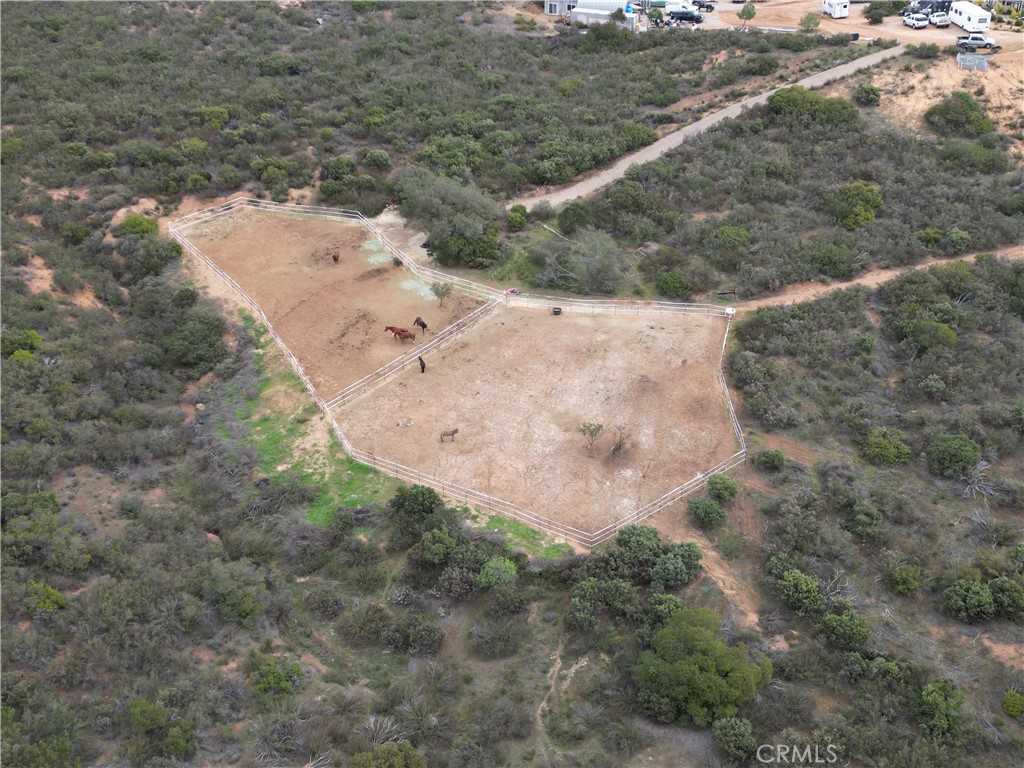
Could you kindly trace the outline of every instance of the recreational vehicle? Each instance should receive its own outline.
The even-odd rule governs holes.
[[[953,2],[948,14],[951,21],[967,32],[983,32],[989,29],[991,13],[980,7],[964,0]]]
[[[822,7],[822,12],[834,19],[846,18],[850,16],[850,0],[823,0]]]

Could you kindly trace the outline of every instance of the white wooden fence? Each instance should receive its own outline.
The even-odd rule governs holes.
[[[506,293],[422,266],[408,257],[359,212],[322,207],[279,203],[249,198],[237,198],[218,207],[205,209],[180,217],[168,226],[169,233],[186,251],[205,264],[238,294],[264,325],[324,415],[345,451],[354,459],[402,480],[430,487],[447,499],[482,508],[496,514],[510,517],[562,540],[592,548],[612,538],[624,527],[641,522],[704,486],[711,475],[723,472],[742,463],[746,454],[745,440],[734,410],[722,370],[725,347],[734,310],[714,305],[616,300],[587,300]],[[396,374],[425,351],[433,349],[467,330],[496,309],[502,301],[508,306],[523,308],[560,308],[566,312],[636,316],[672,314],[693,314],[725,317],[727,321],[717,373],[717,377],[724,394],[739,448],[733,455],[646,505],[598,531],[588,532],[521,508],[510,502],[433,476],[356,448],[349,442],[332,414],[332,410]],[[371,232],[390,252],[421,279],[451,283],[456,288],[486,301],[485,305],[435,335],[430,342],[416,348],[349,386],[327,402],[320,396],[298,360],[274,329],[272,323],[252,297],[232,278],[187,239],[185,230],[226,215],[237,209],[263,210],[290,215],[357,222]]]

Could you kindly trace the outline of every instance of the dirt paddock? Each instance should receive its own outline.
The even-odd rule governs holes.
[[[579,315],[554,316],[544,311],[509,308],[488,317],[470,332],[426,358],[427,370],[409,369],[387,384],[334,412],[346,435],[357,447],[438,477],[515,503],[520,507],[590,532],[620,519],[734,453],[737,449],[723,394],[714,376],[726,322],[721,318],[686,316],[638,318]],[[605,429],[590,452],[578,427],[584,422],[601,423]],[[612,453],[619,425],[627,431],[624,450]],[[459,429],[453,440],[440,440],[441,431]]]
[[[416,345],[424,338],[412,321],[422,316],[433,333],[470,313],[482,303],[464,294],[452,293],[441,308],[427,285],[406,268],[393,265],[391,254],[358,223],[306,218],[241,208],[212,221],[186,229],[185,236],[231,277],[257,302],[292,352],[297,356],[320,395],[326,399],[414,347],[414,342],[401,342],[383,329],[388,325],[417,330]],[[331,257],[335,251],[341,257],[336,265]]]
[[[425,373],[416,365],[332,412],[353,446],[419,470],[437,478],[507,500],[526,510],[592,532],[616,521],[733,454],[738,447],[716,372],[726,323],[723,317],[672,315],[633,317],[568,313],[556,316],[539,309],[501,308],[463,335],[424,355]],[[473,311],[480,303],[467,295],[453,294],[440,309],[428,287],[399,265],[358,224],[292,217],[263,211],[242,210],[187,230],[188,238],[247,291],[259,304],[325,399],[411,348],[383,331],[385,324],[412,327],[412,319],[421,315],[436,331]],[[603,424],[603,432],[590,451],[578,427],[583,421]],[[453,440],[440,441],[441,431],[459,429]],[[622,426],[622,450],[612,450]],[[340,264],[333,264],[332,252],[340,251]]]

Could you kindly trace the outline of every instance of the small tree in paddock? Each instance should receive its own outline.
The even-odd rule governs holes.
[[[439,306],[443,306],[444,299],[451,295],[454,289],[454,284],[438,281],[432,283],[430,287],[431,291],[439,300]]]
[[[588,452],[592,452],[594,444],[603,431],[603,424],[584,422],[578,428],[581,434],[583,434],[587,442],[587,448]]]

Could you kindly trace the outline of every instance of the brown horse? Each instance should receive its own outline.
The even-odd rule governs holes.
[[[457,428],[455,429],[448,430],[440,432],[440,442],[444,442],[445,437],[450,437],[453,443],[455,439],[455,435],[460,431]]]
[[[336,251],[332,253],[331,257],[335,265],[341,264],[340,263],[340,251]]]
[[[390,326],[386,326],[384,331],[393,333],[395,338],[403,343],[406,340],[415,340],[416,336],[415,332],[405,328]]]
[[[421,329],[424,335],[428,330],[427,324],[421,317],[417,316],[414,321],[413,324]]]

